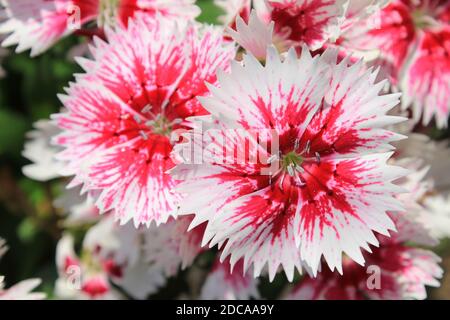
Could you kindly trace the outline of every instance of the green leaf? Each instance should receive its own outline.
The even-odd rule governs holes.
[[[38,231],[37,227],[31,218],[26,218],[22,220],[22,221],[19,225],[17,231],[18,236],[20,240],[24,243],[31,243],[35,237]]]
[[[196,4],[200,7],[202,11],[200,16],[196,19],[200,22],[212,24],[218,24],[218,17],[224,13],[222,9],[216,6],[212,0],[199,0]]]

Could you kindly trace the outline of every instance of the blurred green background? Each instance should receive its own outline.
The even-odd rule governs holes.
[[[61,233],[60,218],[51,204],[61,188],[60,182],[54,181],[43,183],[28,179],[21,173],[21,167],[29,162],[21,156],[26,132],[32,128],[32,123],[58,111],[60,104],[56,96],[73,78],[74,73],[81,72],[81,68],[67,57],[69,50],[87,39],[70,37],[61,41],[46,53],[35,58],[29,58],[29,52],[15,55],[12,51],[0,62],[7,75],[0,80],[0,237],[5,238],[10,249],[0,262],[0,275],[5,275],[7,288],[20,280],[32,277],[42,278],[43,282],[39,289],[45,292],[51,297],[53,288],[57,275],[55,265],[55,247]],[[198,4],[202,9],[202,14],[197,20],[214,24],[221,13],[219,8],[215,7],[212,0],[199,0]],[[441,289],[431,290],[432,298],[450,298],[450,279],[448,275],[443,281]],[[263,296],[272,297],[281,289],[282,279],[278,279],[272,284],[262,285]],[[450,253],[447,244],[443,244],[437,251],[445,257],[443,267],[450,271]],[[172,287],[178,285],[175,281],[170,281],[166,289],[168,297]],[[433,132],[434,136],[443,137],[449,136],[448,132]]]

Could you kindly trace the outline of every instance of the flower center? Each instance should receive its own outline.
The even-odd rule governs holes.
[[[141,115],[148,119],[144,122],[145,127],[151,130],[153,134],[162,135],[168,137],[170,137],[171,134],[175,125],[181,124],[184,121],[180,118],[176,118],[171,121],[162,113],[158,113],[156,114],[152,112],[152,105],[146,105],[141,111]],[[141,126],[140,127],[141,130],[139,132],[142,137],[147,141],[148,136]],[[135,115],[135,120],[140,126],[142,122],[142,117]]]
[[[425,29],[431,27],[436,24],[436,22],[433,18],[426,10],[422,9],[417,9],[412,12],[412,19],[414,24],[416,28],[421,29]]]
[[[273,155],[268,159],[267,163],[272,163],[276,160],[280,165],[279,170],[272,174],[268,183],[272,184],[273,178],[279,178],[279,183],[280,189],[282,189],[285,181],[286,173],[292,178],[291,181],[293,181],[295,185],[301,187],[305,185],[305,183],[302,174],[305,174],[305,169],[301,166],[305,163],[310,163],[314,162],[320,165],[321,161],[321,157],[319,153],[315,151],[313,157],[308,156],[311,152],[310,148],[311,146],[310,141],[307,142],[304,148],[301,152],[297,152],[299,145],[299,141],[298,138],[295,142],[295,146],[293,150],[283,155]]]
[[[101,27],[108,25],[109,26],[114,26],[116,19],[117,9],[120,0],[100,0],[99,7],[98,21],[98,25]]]
[[[169,121],[166,117],[160,114],[159,114],[154,118],[156,119],[151,120],[150,123],[154,133],[157,134],[168,136],[171,134],[173,125],[174,123]]]
[[[302,163],[304,162],[304,158],[299,154],[294,151],[291,151],[282,157],[281,164],[283,170],[288,172],[292,177],[295,170],[300,172],[303,171],[301,167]]]

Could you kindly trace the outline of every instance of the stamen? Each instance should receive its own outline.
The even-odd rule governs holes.
[[[292,165],[288,165],[290,166],[287,166],[287,170],[289,175],[292,177],[294,177],[294,170]]]
[[[297,138],[295,141],[294,147],[294,151],[297,151],[299,147],[300,140]]]
[[[279,186],[282,191],[283,189],[283,185],[285,177],[285,174],[282,174],[282,177],[281,177]]]
[[[141,119],[138,115],[134,115],[133,117],[135,121],[139,124],[143,121]]]
[[[140,111],[145,114],[146,113],[150,112],[152,108],[153,107],[149,104],[145,106],[145,107]]]
[[[317,152],[315,152],[315,155],[317,163],[320,164],[321,160],[320,154]]]
[[[170,124],[171,126],[177,124],[181,124],[183,121],[183,119],[179,118],[177,118],[173,120]]]
[[[296,185],[301,187],[306,185],[302,180],[300,176],[298,175],[295,176],[295,181]]]
[[[148,140],[148,136],[144,131],[140,130],[139,133],[144,140]]]
[[[308,154],[310,151],[310,144],[311,146],[310,140],[308,140],[305,146],[305,147],[300,154],[301,155],[306,154],[304,153]]]

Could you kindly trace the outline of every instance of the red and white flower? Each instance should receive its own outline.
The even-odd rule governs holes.
[[[192,24],[182,26],[160,17],[152,23],[142,20],[130,23],[126,31],[107,33],[109,44],[98,40],[93,50],[94,60],[79,59],[86,72],[67,88],[67,94],[60,97],[69,112],[56,115],[55,119],[63,132],[54,140],[66,149],[58,155],[59,160],[68,162],[67,170],[76,177],[72,185],[84,183],[84,190],[98,191],[99,195],[96,203],[103,213],[112,209],[122,224],[133,219],[136,226],[140,224],[149,225],[153,220],[159,224],[176,215],[176,207],[179,197],[174,191],[176,181],[164,172],[174,167],[170,155],[172,148],[170,137],[172,131],[185,128],[187,117],[207,114],[196,98],[208,94],[204,81],[216,82],[216,68],[227,68],[235,53],[234,45],[224,42],[221,32],[211,27],[201,28]]]
[[[3,0],[2,4],[4,8],[2,14],[6,19],[0,26],[0,32],[9,35],[2,43],[3,46],[8,46],[17,45],[16,52],[21,52],[31,49],[31,56],[35,56],[40,54],[46,50],[61,38],[74,31],[72,28],[78,22],[82,24],[93,20],[97,17],[99,0],[56,0],[52,1],[46,0]]]
[[[172,219],[158,227],[153,224],[148,228],[135,229],[131,223],[124,226],[119,226],[112,217],[106,217],[88,231],[83,243],[83,249],[91,253],[92,258],[99,262],[112,281],[123,289],[130,295],[136,298],[143,299],[152,293],[156,292],[158,288],[165,284],[167,278],[174,276],[181,270],[191,265],[198,254],[203,251],[200,244],[204,229],[201,226],[189,232],[187,230],[192,217],[182,217],[178,219]]]
[[[104,218],[92,228],[88,232],[83,242],[83,249],[91,254],[92,260],[97,261],[110,280],[128,294],[136,299],[145,299],[151,294],[155,292],[166,283],[166,277],[162,268],[151,264],[147,262],[144,252],[145,238],[145,232],[151,229],[135,229],[131,223],[121,227],[114,221],[113,217],[109,216]],[[160,226],[163,229],[165,225]]]
[[[235,23],[237,18],[240,17],[246,22],[249,17],[251,8],[252,0],[214,0],[214,4],[223,10],[225,14],[219,17],[220,23],[221,22],[225,25],[235,28]]]
[[[276,38],[284,39],[286,47],[293,46],[299,48],[303,45],[307,45],[309,49],[314,50],[320,49],[326,42],[336,40],[340,33],[341,26],[344,21],[347,3],[347,0],[268,0],[264,2],[265,7],[261,3],[255,7],[261,19],[267,23],[274,22],[274,32]]]
[[[379,245],[373,231],[387,235],[394,226],[386,211],[401,210],[402,206],[394,196],[402,190],[391,182],[405,174],[403,169],[385,164],[393,147],[389,143],[404,137],[381,128],[404,119],[385,115],[399,100],[399,94],[379,96],[385,82],[375,83],[377,73],[370,70],[366,71],[362,62],[350,65],[347,58],[337,64],[337,50],[328,50],[321,56],[312,57],[305,47],[299,60],[294,50],[290,50],[283,62],[274,48],[268,51],[265,67],[250,55],[245,56],[243,62],[233,64],[231,74],[219,73],[219,87],[209,86],[212,96],[199,99],[212,116],[212,121],[206,125],[216,131],[209,131],[213,136],[213,143],[226,142],[216,150],[243,150],[247,157],[243,164],[234,152],[225,157],[220,153],[210,153],[202,165],[192,165],[186,160],[171,171],[177,179],[185,180],[177,188],[184,196],[179,213],[196,215],[191,227],[204,222],[208,222],[203,241],[211,246],[218,244],[223,247],[222,259],[230,255],[231,265],[243,258],[244,269],[254,264],[254,275],[258,276],[267,262],[271,280],[281,265],[291,282],[296,268],[300,271],[302,262],[315,275],[323,255],[330,268],[342,271],[342,252],[360,264],[365,263],[360,248],[369,249],[369,244]],[[260,147],[251,136],[250,131],[273,131],[277,134],[259,138],[260,143],[265,141],[269,146],[279,142],[279,153]],[[247,139],[227,137],[229,129],[239,129]],[[249,161],[259,147],[261,153],[258,163]],[[175,149],[175,154],[186,145],[181,142]],[[204,153],[204,145],[193,150]],[[278,170],[270,171],[270,167],[275,164]]]
[[[253,9],[248,20],[248,24],[240,17],[236,17],[236,30],[235,30],[227,26],[227,32],[241,47],[245,49],[247,53],[250,53],[259,59],[265,59],[267,48],[273,44],[273,33],[274,23],[267,24],[261,21]]]
[[[340,275],[325,269],[316,279],[309,278],[303,279],[288,297],[290,299],[360,300],[365,299],[426,299],[426,286],[439,287],[438,279],[442,277],[442,270],[439,266],[440,258],[432,252],[424,249],[412,247],[405,243],[410,242],[420,245],[430,245],[428,241],[422,243],[423,235],[426,231],[422,229],[421,225],[397,216],[396,223],[398,233],[389,238],[379,235],[378,237],[381,244],[380,248],[374,248],[373,253],[366,254],[367,268],[360,266],[348,258],[344,259],[344,274]]]
[[[17,45],[16,52],[21,52],[31,49],[31,56],[36,56],[45,51],[60,39],[80,29],[86,23],[97,20],[97,24],[100,28],[106,25],[114,25],[127,26],[129,18],[147,18],[154,19],[157,14],[170,18],[193,19],[200,13],[193,0],[2,0],[3,9],[2,14],[5,20],[0,26],[0,33],[9,35],[1,45],[6,46]]]
[[[92,268],[92,264],[86,263],[85,267],[74,251],[74,241],[72,236],[68,235],[64,235],[58,243],[56,250],[56,263],[59,276],[55,284],[55,294],[58,298],[69,299],[118,299],[121,295],[110,287],[106,273],[100,268]]]
[[[377,16],[379,23],[374,26],[371,16],[348,29],[341,39],[341,44],[350,50],[363,51],[378,51],[376,63],[382,65],[385,73],[390,76],[393,84],[404,93],[402,104],[404,108],[413,107],[414,122],[419,122],[421,116],[423,125],[428,124],[434,116],[438,128],[447,127],[448,118],[450,111],[450,22],[449,14],[450,4],[445,0],[415,1],[411,0],[393,0]]]
[[[216,260],[210,273],[207,277],[201,291],[200,299],[209,300],[240,300],[259,299],[260,297],[257,287],[258,285],[258,279],[254,279],[249,273],[243,275],[241,271],[242,269],[242,262],[238,263],[234,271],[231,270],[228,259],[222,263],[220,261]]]
[[[429,30],[419,35],[414,51],[412,51],[408,61],[404,66],[404,76],[400,85],[405,97],[402,102],[403,107],[407,108],[412,105],[413,114],[415,122],[419,122],[422,115],[422,124],[427,125],[434,116],[438,128],[443,128],[448,126],[448,119],[450,112],[450,21],[448,21],[445,26],[439,27]]]

